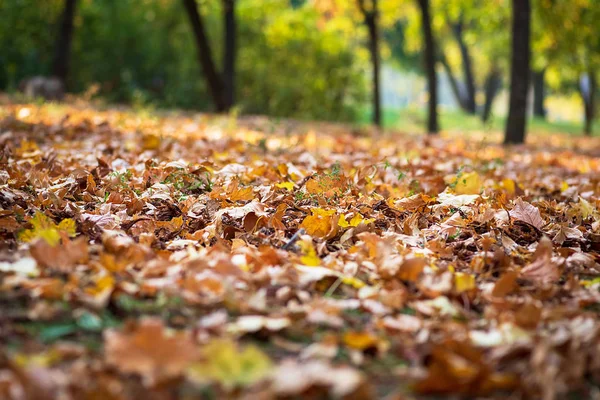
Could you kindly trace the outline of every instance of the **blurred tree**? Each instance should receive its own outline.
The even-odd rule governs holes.
[[[465,22],[463,13],[461,12],[457,21],[453,22],[450,22],[453,35],[459,47],[462,62],[465,87],[464,96],[463,94],[461,103],[462,103],[464,110],[471,114],[476,114],[475,89],[475,80],[472,69],[472,63],[470,51],[465,42],[464,37]],[[450,69],[448,69],[450,75]]]
[[[382,35],[384,40],[384,44],[388,45],[390,49],[390,59],[394,62],[394,66],[405,71],[419,71],[422,67],[422,56],[416,52],[412,52],[407,49],[407,22],[404,20],[397,20],[389,27],[382,27],[383,29]]]
[[[52,68],[53,74],[56,77],[60,80],[66,89],[68,82],[69,65],[71,50],[71,46],[74,27],[74,19],[76,10],[77,0],[65,0],[64,7],[61,18],[59,32],[57,36],[57,42],[55,50],[55,55]]]
[[[525,139],[527,114],[527,98],[529,83],[530,72],[531,8],[530,0],[512,0],[512,25],[511,29],[512,35],[511,42],[512,54],[511,59],[510,92],[509,109],[506,123],[504,143],[508,144],[523,143]]]
[[[193,32],[199,60],[203,70],[207,84],[210,90],[213,101],[217,112],[222,112],[227,111],[228,106],[225,91],[225,85],[221,77],[216,68],[213,57],[210,45],[206,34],[202,17],[198,10],[196,0],[182,0],[191,25]]]
[[[496,96],[502,85],[502,81],[501,74],[496,62],[492,61],[491,67],[484,84],[484,95],[485,97],[484,104],[481,115],[481,119],[483,122],[487,122],[491,115],[492,108],[493,102]]]
[[[424,49],[424,64],[427,78],[428,92],[429,96],[428,103],[428,115],[427,130],[429,134],[437,134],[439,129],[437,115],[437,80],[435,68],[435,43],[432,32],[429,0],[417,0],[421,11],[422,20],[421,23],[423,35]]]
[[[364,22],[368,30],[369,42],[368,46],[371,59],[372,69],[372,93],[373,115],[373,123],[381,128],[382,125],[381,105],[380,84],[380,63],[379,40],[379,19],[378,0],[370,0],[368,5],[364,3],[369,0],[357,0],[359,8],[364,18]]]
[[[595,70],[590,69],[588,73],[582,76],[579,87],[584,106],[584,133],[589,136],[592,135],[592,124],[595,117],[596,111],[597,83],[595,74]]]
[[[483,90],[483,104],[481,108],[481,119],[485,122],[490,116],[493,102],[501,86],[503,61],[507,56],[505,49],[508,39],[505,28],[508,17],[504,11],[507,7],[504,0],[449,0],[437,2],[436,18],[445,20],[443,24],[439,23],[438,35],[444,39],[440,47],[440,61],[448,77],[452,91],[461,109],[470,114],[475,114],[478,109],[478,80]],[[456,76],[454,70],[458,65],[462,70],[462,83]],[[471,51],[476,47],[478,51]]]
[[[545,81],[545,68],[538,70],[534,70],[532,73],[533,97],[533,115],[540,118],[545,118],[546,114],[546,110],[544,104],[546,92]]]
[[[507,4],[508,0],[431,0],[431,14],[433,34],[436,38],[437,60],[444,70],[449,86],[458,106],[464,111],[471,114],[481,109],[481,117],[484,122],[490,117],[493,102],[502,86],[502,76],[507,64],[508,54],[508,31],[505,27],[509,18]],[[420,42],[422,35],[417,35],[417,28],[420,24],[419,19],[407,13],[406,20],[406,51],[418,52],[422,47]],[[461,70],[460,74],[455,72]]]
[[[581,97],[583,107],[584,133],[591,134],[596,108],[598,70],[600,66],[600,26],[598,22],[600,18],[600,8],[596,2],[588,0],[536,0],[536,18],[539,35],[533,43],[539,47],[546,63],[546,75],[556,88],[565,91],[575,88]]]
[[[49,0],[41,2],[32,0],[10,1],[0,1],[0,90],[15,90],[21,81],[35,75],[42,75],[47,76],[52,74],[52,66],[56,45],[57,35],[47,33],[58,31],[56,23],[59,19],[64,6],[64,0]]]
[[[290,7],[290,0],[235,0],[236,49],[235,54],[235,91],[240,112],[295,118],[354,121],[368,103],[366,84],[369,54],[362,44],[367,33],[362,24],[356,29],[356,22],[362,19],[355,2],[340,2],[353,11],[352,18],[342,14],[325,23],[311,1],[305,1],[296,8]],[[207,110],[214,107],[204,72],[200,71],[194,39],[182,1],[162,0],[78,0],[75,19],[69,80],[72,92],[81,93],[93,87],[99,100],[145,106]],[[0,90],[15,90],[22,79],[37,75],[51,76],[57,36],[47,32],[57,32],[65,0],[32,0],[0,1]],[[218,72],[224,81],[225,39],[224,0],[204,0],[197,4]]]
[[[225,97],[226,109],[230,109],[235,103],[235,72],[236,50],[236,31],[235,0],[222,0],[223,5],[224,27],[224,40],[225,44],[223,68],[223,73],[225,92]]]

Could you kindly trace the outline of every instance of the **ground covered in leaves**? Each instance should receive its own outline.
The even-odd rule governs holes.
[[[390,399],[443,397],[449,394],[483,398],[599,398],[600,371],[600,143],[591,139],[534,138],[528,147],[503,148],[476,138],[427,138],[353,131],[349,128],[191,115],[143,115],[117,110],[97,110],[85,105],[55,106],[4,104],[0,111],[0,399],[70,399],[315,398]]]

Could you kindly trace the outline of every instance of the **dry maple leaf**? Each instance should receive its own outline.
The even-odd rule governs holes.
[[[534,262],[524,267],[521,271],[521,277],[540,283],[556,282],[560,279],[561,273],[559,268],[562,263],[560,263],[552,259],[552,254],[553,246],[552,242],[548,237],[544,236],[539,242],[533,257]]]
[[[145,319],[123,332],[112,330],[105,332],[105,358],[108,363],[114,366],[123,373],[133,373],[141,376],[145,384],[153,385],[162,381],[179,376],[198,355],[198,350],[191,337],[190,332],[172,332],[165,328],[161,320],[155,319]]]
[[[525,222],[537,228],[537,229],[541,229],[545,224],[545,223],[541,216],[539,209],[531,204],[522,200],[521,198],[517,198],[514,203],[515,203],[514,207],[510,212],[510,216],[515,219],[521,221]]]

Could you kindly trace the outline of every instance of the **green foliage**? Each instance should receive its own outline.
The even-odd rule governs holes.
[[[0,5],[0,89],[16,90],[20,79],[37,74],[48,74],[51,67],[55,37],[47,33],[57,31],[56,21],[60,11],[60,2],[55,0],[36,1],[32,0],[2,0]]]
[[[340,35],[336,28],[321,24],[321,18],[310,2],[296,2],[293,8],[288,0],[262,1],[238,0],[236,12],[238,24],[237,90],[240,110],[245,113],[256,113],[299,118],[350,120],[365,99],[364,64],[346,35]],[[149,105],[210,110],[212,106],[198,60],[190,26],[180,1],[162,0],[81,0],[78,4],[73,42],[69,86],[72,91],[83,93],[93,84],[97,84],[101,96],[112,102],[127,102],[141,107]],[[21,79],[35,75],[50,75],[55,38],[63,4],[62,0],[21,0],[0,2],[0,89],[14,90]],[[216,65],[221,69],[223,32],[220,0],[206,0],[198,3],[204,17]]]

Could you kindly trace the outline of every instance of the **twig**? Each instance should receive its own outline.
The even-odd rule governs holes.
[[[295,242],[299,239],[301,235],[305,234],[307,232],[302,228],[300,228],[290,239],[287,243],[282,246],[281,249],[286,250],[288,249],[295,244]]]

